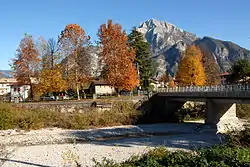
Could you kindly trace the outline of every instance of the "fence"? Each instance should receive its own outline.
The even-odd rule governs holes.
[[[171,87],[165,88],[158,88],[154,91],[156,91],[156,93],[161,92],[250,92],[250,85],[218,85],[214,86],[191,86],[181,87],[177,87],[169,88]]]

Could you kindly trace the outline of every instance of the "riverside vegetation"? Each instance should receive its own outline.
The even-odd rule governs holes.
[[[95,127],[100,127],[120,125],[125,125],[134,124],[134,121],[140,116],[140,112],[135,109],[133,104],[128,102],[129,103],[121,102],[115,102],[113,105],[111,110],[103,111],[97,111],[94,109],[86,109],[86,112],[82,113],[77,112],[69,113],[64,113],[53,111],[40,110],[36,109],[30,110],[23,108],[4,103],[0,104],[0,130],[12,129],[16,128],[17,129],[23,129],[27,130],[44,128],[51,127],[55,127],[69,129],[83,129]]]
[[[144,155],[138,156],[133,156],[128,160],[122,163],[117,163],[113,160],[105,159],[101,162],[95,161],[95,167],[132,167],[139,166],[143,167],[149,166],[153,167],[172,166],[193,166],[201,166],[206,167],[210,166],[225,167],[233,166],[246,167],[250,166],[250,131],[247,127],[245,131],[239,132],[235,132],[227,136],[227,143],[222,145],[214,146],[210,148],[197,149],[189,152],[185,151],[174,151],[176,152],[169,151],[164,147],[160,147],[150,151]],[[30,110],[16,107],[10,104],[0,104],[0,129],[9,129],[13,128],[26,129],[36,129],[48,127],[56,127],[72,129],[82,129],[94,127],[98,127],[118,125],[134,124],[140,118],[142,113],[135,109],[133,104],[128,102],[115,102],[111,110],[103,112],[98,112],[93,110],[87,111],[84,113],[63,113],[50,111]],[[250,107],[246,105],[239,105],[239,115],[244,118],[249,118],[247,110]],[[81,166],[78,162],[74,162],[79,166]],[[198,108],[203,109],[199,105]]]
[[[112,106],[111,110],[103,111],[97,111],[88,107],[84,113],[75,112],[71,113],[65,113],[54,111],[43,110],[35,109],[29,109],[6,103],[0,103],[0,130],[13,129],[25,129],[27,130],[44,128],[51,127],[55,127],[69,129],[83,129],[96,127],[100,127],[122,125],[128,125],[142,123],[149,123],[147,115],[147,111],[143,111],[137,110],[135,105],[131,102],[114,102]],[[205,115],[205,109],[204,105],[200,104],[195,104],[194,106],[190,106],[186,108],[183,108],[176,112],[176,116],[180,121],[187,120],[197,120],[204,119]],[[250,106],[245,104],[241,105],[237,105],[237,117],[245,119],[250,120],[250,115],[248,111]],[[158,123],[156,122],[149,122],[152,123]]]

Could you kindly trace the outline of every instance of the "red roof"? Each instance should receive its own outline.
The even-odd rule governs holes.
[[[92,82],[94,83],[92,84],[97,85],[109,85],[106,81],[102,80],[96,80]]]
[[[219,75],[222,76],[226,76],[231,74],[227,72],[226,72]]]

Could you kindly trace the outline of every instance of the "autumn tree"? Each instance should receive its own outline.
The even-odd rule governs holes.
[[[65,91],[66,91],[67,86],[66,82],[63,77],[62,69],[60,65],[61,56],[60,55],[58,51],[58,46],[56,41],[52,38],[51,38],[47,41],[43,38],[40,37],[39,41],[38,41],[37,45],[40,55],[42,59],[42,68],[40,73],[39,82],[36,87],[36,91],[39,96],[43,95],[47,93],[53,93],[53,95],[55,95],[60,92]]]
[[[41,58],[42,56],[42,67],[45,69],[51,69],[55,68],[62,58],[59,52],[58,51],[58,45],[56,40],[52,38],[51,38],[47,41],[43,39],[40,45],[42,45],[43,52]]]
[[[140,81],[141,82],[140,85],[141,85],[143,89],[147,89],[149,86],[149,79],[153,77],[156,73],[156,69],[155,67],[156,62],[152,59],[152,55],[151,55],[149,43],[144,40],[143,35],[143,34],[137,31],[136,28],[133,28],[131,33],[128,36],[128,41],[130,46],[134,48],[136,54],[135,63],[136,64],[139,71]]]
[[[98,34],[99,39],[102,50],[100,54],[101,59],[105,65],[105,79],[108,83],[116,88],[118,95],[121,90],[125,90],[130,91],[137,86],[139,82],[137,72],[133,63],[135,60],[135,53],[133,48],[129,47],[128,42],[128,38],[126,34],[122,29],[121,25],[112,23],[112,20],[109,20],[107,24],[102,24],[99,29]]]
[[[176,86],[176,85],[173,79],[171,79],[168,84],[168,86],[172,88]]]
[[[61,92],[66,90],[67,89],[67,85],[65,80],[63,79],[62,72],[60,69],[61,68],[54,68],[52,69],[42,69],[40,77],[40,81],[37,87],[37,90],[40,95],[42,95],[46,93],[53,93],[55,96],[55,93]]]
[[[12,62],[13,63],[12,66],[14,73],[14,75],[19,83],[27,85],[31,86],[30,87],[30,96],[32,100],[33,98],[33,85],[37,78],[39,71],[40,68],[39,68],[41,60],[39,57],[39,54],[35,46],[34,40],[33,39],[31,35],[29,35],[25,34],[24,38],[21,41],[17,50],[15,57]]]
[[[196,46],[192,46],[188,48],[187,49],[184,54],[182,59],[180,60],[177,73],[176,76],[176,80],[180,86],[201,86],[205,84],[206,80],[206,76],[204,70],[204,68],[202,62],[202,54],[201,50],[197,47]]]
[[[202,45],[200,46],[199,46],[202,52],[203,56],[202,60],[204,68],[204,69],[206,76],[206,85],[219,85],[221,82],[220,72],[219,65],[217,64],[213,54],[207,47],[207,46]]]
[[[171,77],[167,74],[166,73],[164,74],[160,77],[159,81],[164,83],[164,84],[168,83],[171,79]]]
[[[66,66],[65,73],[67,78],[67,82],[72,84],[77,93],[78,100],[80,100],[80,95],[79,91],[82,78],[81,79],[82,74],[81,73],[82,71],[80,70],[81,66],[85,66],[86,62],[83,63],[85,64],[81,64],[77,61],[79,60],[79,55],[82,54],[83,47],[89,45],[90,36],[86,36],[85,32],[79,25],[75,24],[68,24],[65,28],[61,33],[58,39],[58,41],[61,51],[63,51],[66,55]]]

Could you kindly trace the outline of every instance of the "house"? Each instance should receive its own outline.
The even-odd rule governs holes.
[[[164,87],[163,83],[160,82],[155,79],[150,79],[150,84],[149,85],[154,89],[152,90],[157,90],[157,88]]]
[[[25,101],[28,98],[29,94],[30,86],[28,85],[24,85],[17,83],[13,83],[11,84],[10,85],[10,100],[11,102],[15,102],[16,103]]]
[[[94,95],[94,94],[97,95],[112,95],[116,94],[116,92],[115,88],[108,84],[106,81],[102,80],[96,80],[92,82],[90,86],[90,93]]]
[[[227,84],[227,78],[230,74],[227,72],[220,74],[221,82],[222,86],[223,85]]]
[[[15,80],[17,79],[11,78],[0,78],[0,96],[6,95],[10,93],[11,90],[10,85],[11,84],[18,82]]]

